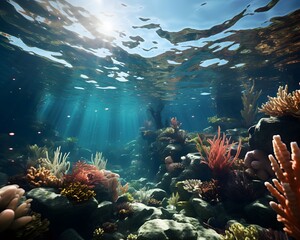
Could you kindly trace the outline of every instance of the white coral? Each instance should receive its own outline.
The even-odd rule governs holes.
[[[102,169],[106,169],[107,159],[104,158],[102,154],[102,152],[96,152],[95,156],[94,158],[92,153],[91,158],[91,164],[95,166],[100,170]]]
[[[48,155],[48,151],[46,151],[46,158],[42,159],[41,166],[46,168],[46,169],[50,170],[53,175],[60,179],[63,175],[67,173],[70,167],[70,163],[67,159],[70,153],[70,152],[62,154],[60,150],[61,150],[61,147],[59,146],[54,153],[54,155],[53,160],[50,160]]]

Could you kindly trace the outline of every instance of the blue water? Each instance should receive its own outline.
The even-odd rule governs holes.
[[[182,128],[188,131],[199,131],[208,126],[207,118],[218,114],[238,117],[241,105],[240,98],[244,83],[254,82],[257,90],[263,90],[259,103],[265,102],[268,95],[274,95],[279,85],[289,84],[291,90],[298,87],[299,79],[299,32],[300,4],[299,0],[263,1],[186,1],[182,0],[150,1],[83,1],[79,0],[31,1],[17,1],[7,0],[0,3],[0,45],[1,61],[0,91],[1,107],[0,133],[6,136],[10,132],[15,132],[14,138],[20,136],[30,144],[47,137],[46,130],[50,128],[55,131],[55,135],[61,138],[76,137],[80,146],[94,150],[102,151],[113,146],[120,146],[139,136],[141,128],[148,123],[153,127],[153,120],[148,110],[150,106],[164,105],[162,116],[163,123],[175,115],[182,123]],[[19,147],[13,139],[8,139],[5,147]],[[31,127],[37,123],[47,125],[44,129]]]

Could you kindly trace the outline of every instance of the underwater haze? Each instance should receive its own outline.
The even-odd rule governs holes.
[[[19,1],[7,0],[0,3],[1,79],[1,133],[14,132],[16,137],[35,121],[49,124],[62,138],[75,137],[82,146],[102,150],[109,146],[122,144],[132,139],[139,133],[139,129],[148,121],[152,121],[148,111],[149,105],[163,105],[163,121],[175,116],[182,122],[184,128],[191,131],[200,130],[208,126],[207,118],[217,113],[221,116],[238,114],[241,107],[240,98],[244,83],[255,80],[255,87],[263,91],[262,99],[266,100],[267,95],[276,93],[277,87],[288,82],[290,89],[297,88],[299,79],[299,32],[300,4],[298,0],[284,1],[185,1],[109,1],[94,0],[88,1],[73,0],[37,1]],[[39,131],[39,137],[43,138],[43,132]]]

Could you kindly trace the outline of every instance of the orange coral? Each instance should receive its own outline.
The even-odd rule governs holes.
[[[277,97],[268,97],[268,102],[262,105],[259,111],[271,116],[283,116],[290,115],[295,117],[300,118],[300,90],[296,90],[291,93],[288,93],[288,87],[287,84],[284,88],[281,86],[278,88]]]
[[[61,186],[62,184],[62,180],[59,179],[54,175],[49,170],[44,167],[34,168],[32,165],[27,171],[27,178],[32,185],[38,187],[43,186],[54,187]]]
[[[277,217],[278,221],[282,222],[285,226],[283,230],[296,239],[300,239],[300,149],[295,141],[290,144],[291,146],[292,154],[288,151],[286,146],[281,140],[280,135],[274,135],[273,138],[273,146],[275,158],[271,155],[268,156],[271,162],[272,168],[275,173],[277,179],[273,179],[274,186],[268,182],[264,183],[269,191],[278,201],[278,203],[271,201],[270,205],[277,213]]]

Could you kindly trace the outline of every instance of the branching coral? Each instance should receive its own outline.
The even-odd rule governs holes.
[[[33,217],[27,215],[30,208],[30,203],[33,199],[28,199],[22,202],[21,199],[26,191],[17,185],[9,185],[4,187],[0,188],[0,233],[8,229],[15,230],[23,227],[28,223],[32,221]]]
[[[267,181],[265,184],[267,188],[273,196],[277,199],[278,203],[271,201],[270,205],[277,213],[277,220],[283,223],[285,226],[283,230],[296,239],[300,239],[300,149],[295,141],[290,144],[292,153],[291,155],[286,146],[281,140],[280,135],[274,135],[273,138],[273,146],[275,158],[271,155],[269,155],[269,159],[271,162],[272,168],[275,173],[276,177],[273,181],[274,186]]]
[[[288,93],[288,88],[287,84],[284,88],[281,86],[278,88],[277,97],[272,97],[268,96],[268,102],[262,105],[259,111],[271,116],[286,116],[290,115],[295,117],[300,118],[300,90],[296,90],[291,93]]]
[[[65,196],[69,199],[74,201],[79,202],[87,201],[96,195],[94,191],[89,188],[90,187],[86,185],[79,182],[73,182],[75,183],[71,183],[64,188],[62,189],[60,193]]]
[[[239,143],[237,147],[236,153],[234,157],[232,157],[230,152],[232,148],[236,143],[234,142],[230,143],[230,138],[226,137],[225,133],[224,132],[222,137],[220,127],[218,127],[218,134],[212,139],[207,139],[207,142],[210,144],[210,148],[204,146],[203,142],[199,134],[198,136],[199,144],[197,144],[197,148],[202,157],[205,158],[202,154],[202,150],[203,150],[206,156],[204,163],[208,164],[208,165],[212,170],[215,175],[218,176],[218,174],[228,171],[229,167],[233,164],[235,160],[237,160],[241,150],[241,141],[239,141]]]
[[[70,167],[70,163],[67,159],[70,153],[66,153],[62,154],[62,152],[60,152],[61,147],[57,147],[56,152],[55,150],[53,160],[50,160],[48,155],[48,151],[46,151],[46,158],[44,158],[40,159],[41,165],[43,167],[44,167],[52,172],[51,173],[55,175],[56,177],[60,179],[61,178],[67,173]]]
[[[49,170],[44,167],[34,168],[35,167],[31,167],[27,170],[27,174],[26,176],[30,184],[36,187],[42,187],[40,186],[49,187],[57,187],[61,186],[63,182],[62,180],[57,178],[54,174],[52,174],[50,170]]]

